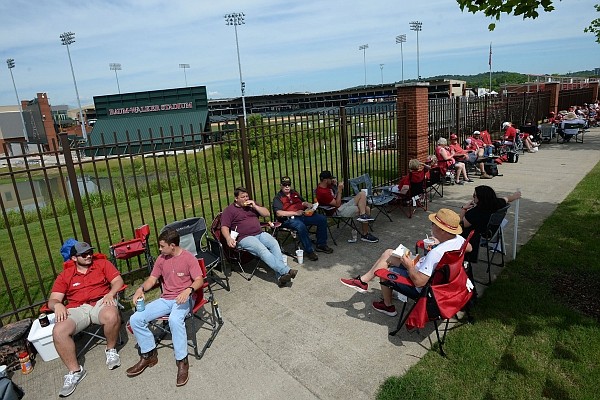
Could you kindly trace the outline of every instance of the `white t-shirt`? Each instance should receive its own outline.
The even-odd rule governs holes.
[[[425,257],[420,259],[417,264],[416,267],[418,271],[428,276],[431,276],[435,268],[439,262],[445,252],[455,250],[459,250],[465,241],[464,237],[457,235],[456,237],[447,241],[443,242],[439,244],[430,251],[428,253]]]

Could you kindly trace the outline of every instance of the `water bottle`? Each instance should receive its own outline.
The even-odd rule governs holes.
[[[139,297],[136,302],[136,311],[141,312],[145,310],[145,303],[143,298],[141,297]]]
[[[350,239],[348,239],[348,243],[356,243],[358,238],[358,233],[356,229],[352,229],[352,238]]]

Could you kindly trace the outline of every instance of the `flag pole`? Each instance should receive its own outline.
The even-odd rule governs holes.
[[[489,57],[489,91],[491,94],[492,90],[492,42],[490,42]]]

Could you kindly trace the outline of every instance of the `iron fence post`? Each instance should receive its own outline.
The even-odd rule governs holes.
[[[346,111],[344,106],[340,106],[340,140],[341,150],[342,172],[343,181],[345,190],[343,191],[345,196],[349,191],[349,156],[348,135],[347,116]]]
[[[250,169],[250,159],[248,137],[247,138],[246,126],[243,116],[238,116],[238,125],[240,128],[240,133],[242,152],[242,156],[244,176],[244,184],[247,190],[252,194],[254,199],[256,194],[252,185],[252,179]]]
[[[91,240],[81,197],[78,184],[72,156],[66,132],[59,133],[59,137],[62,148],[66,168],[75,207],[82,237],[82,240],[91,244]]]

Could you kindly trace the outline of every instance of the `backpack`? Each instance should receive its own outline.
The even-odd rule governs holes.
[[[493,163],[485,163],[484,166],[485,171],[488,175],[493,176],[498,176],[499,172],[498,173],[498,168],[496,164],[497,163],[491,162]]]
[[[508,152],[507,154],[508,160],[506,160],[510,163],[518,163],[519,158],[519,154],[515,152]]]

